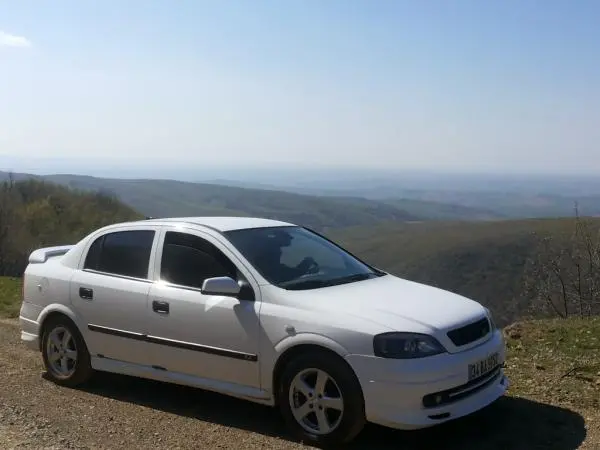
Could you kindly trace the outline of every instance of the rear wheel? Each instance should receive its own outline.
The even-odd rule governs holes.
[[[294,434],[304,441],[322,445],[334,445],[351,441],[362,429],[365,422],[364,406],[360,385],[351,370],[342,362],[325,353],[313,353],[299,356],[290,362],[284,369],[281,379],[279,395],[279,405],[288,426]]]
[[[44,364],[48,375],[53,382],[62,385],[74,387],[88,380],[92,374],[89,352],[79,331],[72,321],[63,316],[57,316],[45,324],[42,340],[42,351]]]

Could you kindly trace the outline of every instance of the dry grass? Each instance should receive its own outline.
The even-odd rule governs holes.
[[[298,448],[303,446],[290,440],[275,413],[269,409],[209,392],[126,377],[102,374],[83,389],[71,390],[57,387],[44,379],[40,354],[24,350],[19,341],[16,321],[0,319],[0,372],[11,375],[0,386],[0,439],[7,448],[172,448],[241,448]],[[369,425],[351,447],[358,449],[402,448],[412,450],[429,448],[464,449],[541,449],[568,450],[577,448],[600,449],[600,318],[584,319],[571,318],[567,320],[522,321],[505,328],[508,355],[506,371],[511,381],[510,394],[480,413],[435,428],[413,432],[401,432]],[[19,312],[21,283],[20,279],[0,278],[0,317],[15,317]],[[169,425],[157,433],[154,428],[157,422]]]
[[[540,321],[521,322],[506,328],[507,346],[508,350],[507,373],[517,381],[511,390],[512,394],[546,402],[557,402],[561,404],[600,410],[600,318],[584,319],[573,318],[566,320],[560,319]]]
[[[4,277],[0,277],[0,318],[13,318],[18,317],[21,301],[21,293],[22,279],[18,278]]]

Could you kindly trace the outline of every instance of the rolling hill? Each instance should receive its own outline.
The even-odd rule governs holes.
[[[235,216],[262,216],[302,224],[321,231],[331,228],[368,225],[380,222],[399,222],[450,219],[484,220],[498,218],[488,210],[448,205],[434,202],[404,201],[383,201],[354,197],[335,197],[307,195],[267,189],[249,188],[212,184],[150,179],[109,179],[75,175],[48,175],[41,177],[34,177],[78,189],[101,192],[113,196],[145,215],[156,217],[228,215]],[[27,179],[35,176],[26,174],[14,174],[15,179]],[[0,179],[9,175],[0,171]]]
[[[358,256],[385,270],[407,279],[432,285],[458,293],[481,302],[492,310],[498,322],[504,325],[527,315],[540,316],[554,315],[545,301],[538,295],[548,281],[555,290],[548,294],[562,309],[562,294],[556,280],[543,278],[549,275],[538,270],[541,263],[557,262],[562,268],[562,274],[568,284],[569,310],[571,314],[577,313],[577,305],[572,305],[576,297],[572,285],[577,282],[573,273],[573,262],[568,257],[573,249],[577,250],[582,268],[580,286],[587,288],[592,276],[597,284],[600,275],[593,267],[591,274],[586,267],[585,252],[574,242],[575,220],[568,218],[483,222],[434,222],[415,224],[391,224],[368,227],[358,227],[332,231],[330,235]],[[594,220],[591,224],[591,239],[595,259],[600,253],[600,220]],[[600,304],[593,311],[600,314]]]
[[[224,185],[280,190],[310,195],[327,196],[355,196],[393,204],[414,214],[426,214],[433,218],[452,220],[504,219],[547,218],[572,215],[575,201],[579,204],[580,211],[589,216],[600,216],[600,179],[593,177],[528,176],[452,175],[444,174],[422,176],[398,173],[394,178],[383,175],[368,177],[355,177],[343,180],[327,180],[323,177],[311,183],[297,181],[286,183],[280,179],[278,184],[257,183],[218,179],[213,182]]]

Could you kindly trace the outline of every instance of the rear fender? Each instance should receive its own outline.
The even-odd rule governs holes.
[[[80,333],[84,336],[86,334],[83,332],[85,329],[82,318],[76,314],[73,310],[66,305],[62,304],[55,303],[48,305],[41,311],[38,317],[39,330],[40,336],[39,334],[40,341],[42,337],[41,334],[44,324],[47,319],[51,314],[58,313],[63,315],[69,318],[77,327]]]

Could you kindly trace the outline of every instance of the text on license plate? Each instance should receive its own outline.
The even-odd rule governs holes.
[[[484,375],[489,372],[496,367],[499,363],[499,355],[497,351],[483,359],[478,361],[472,364],[469,364],[468,371],[468,377],[469,381],[480,376]]]

